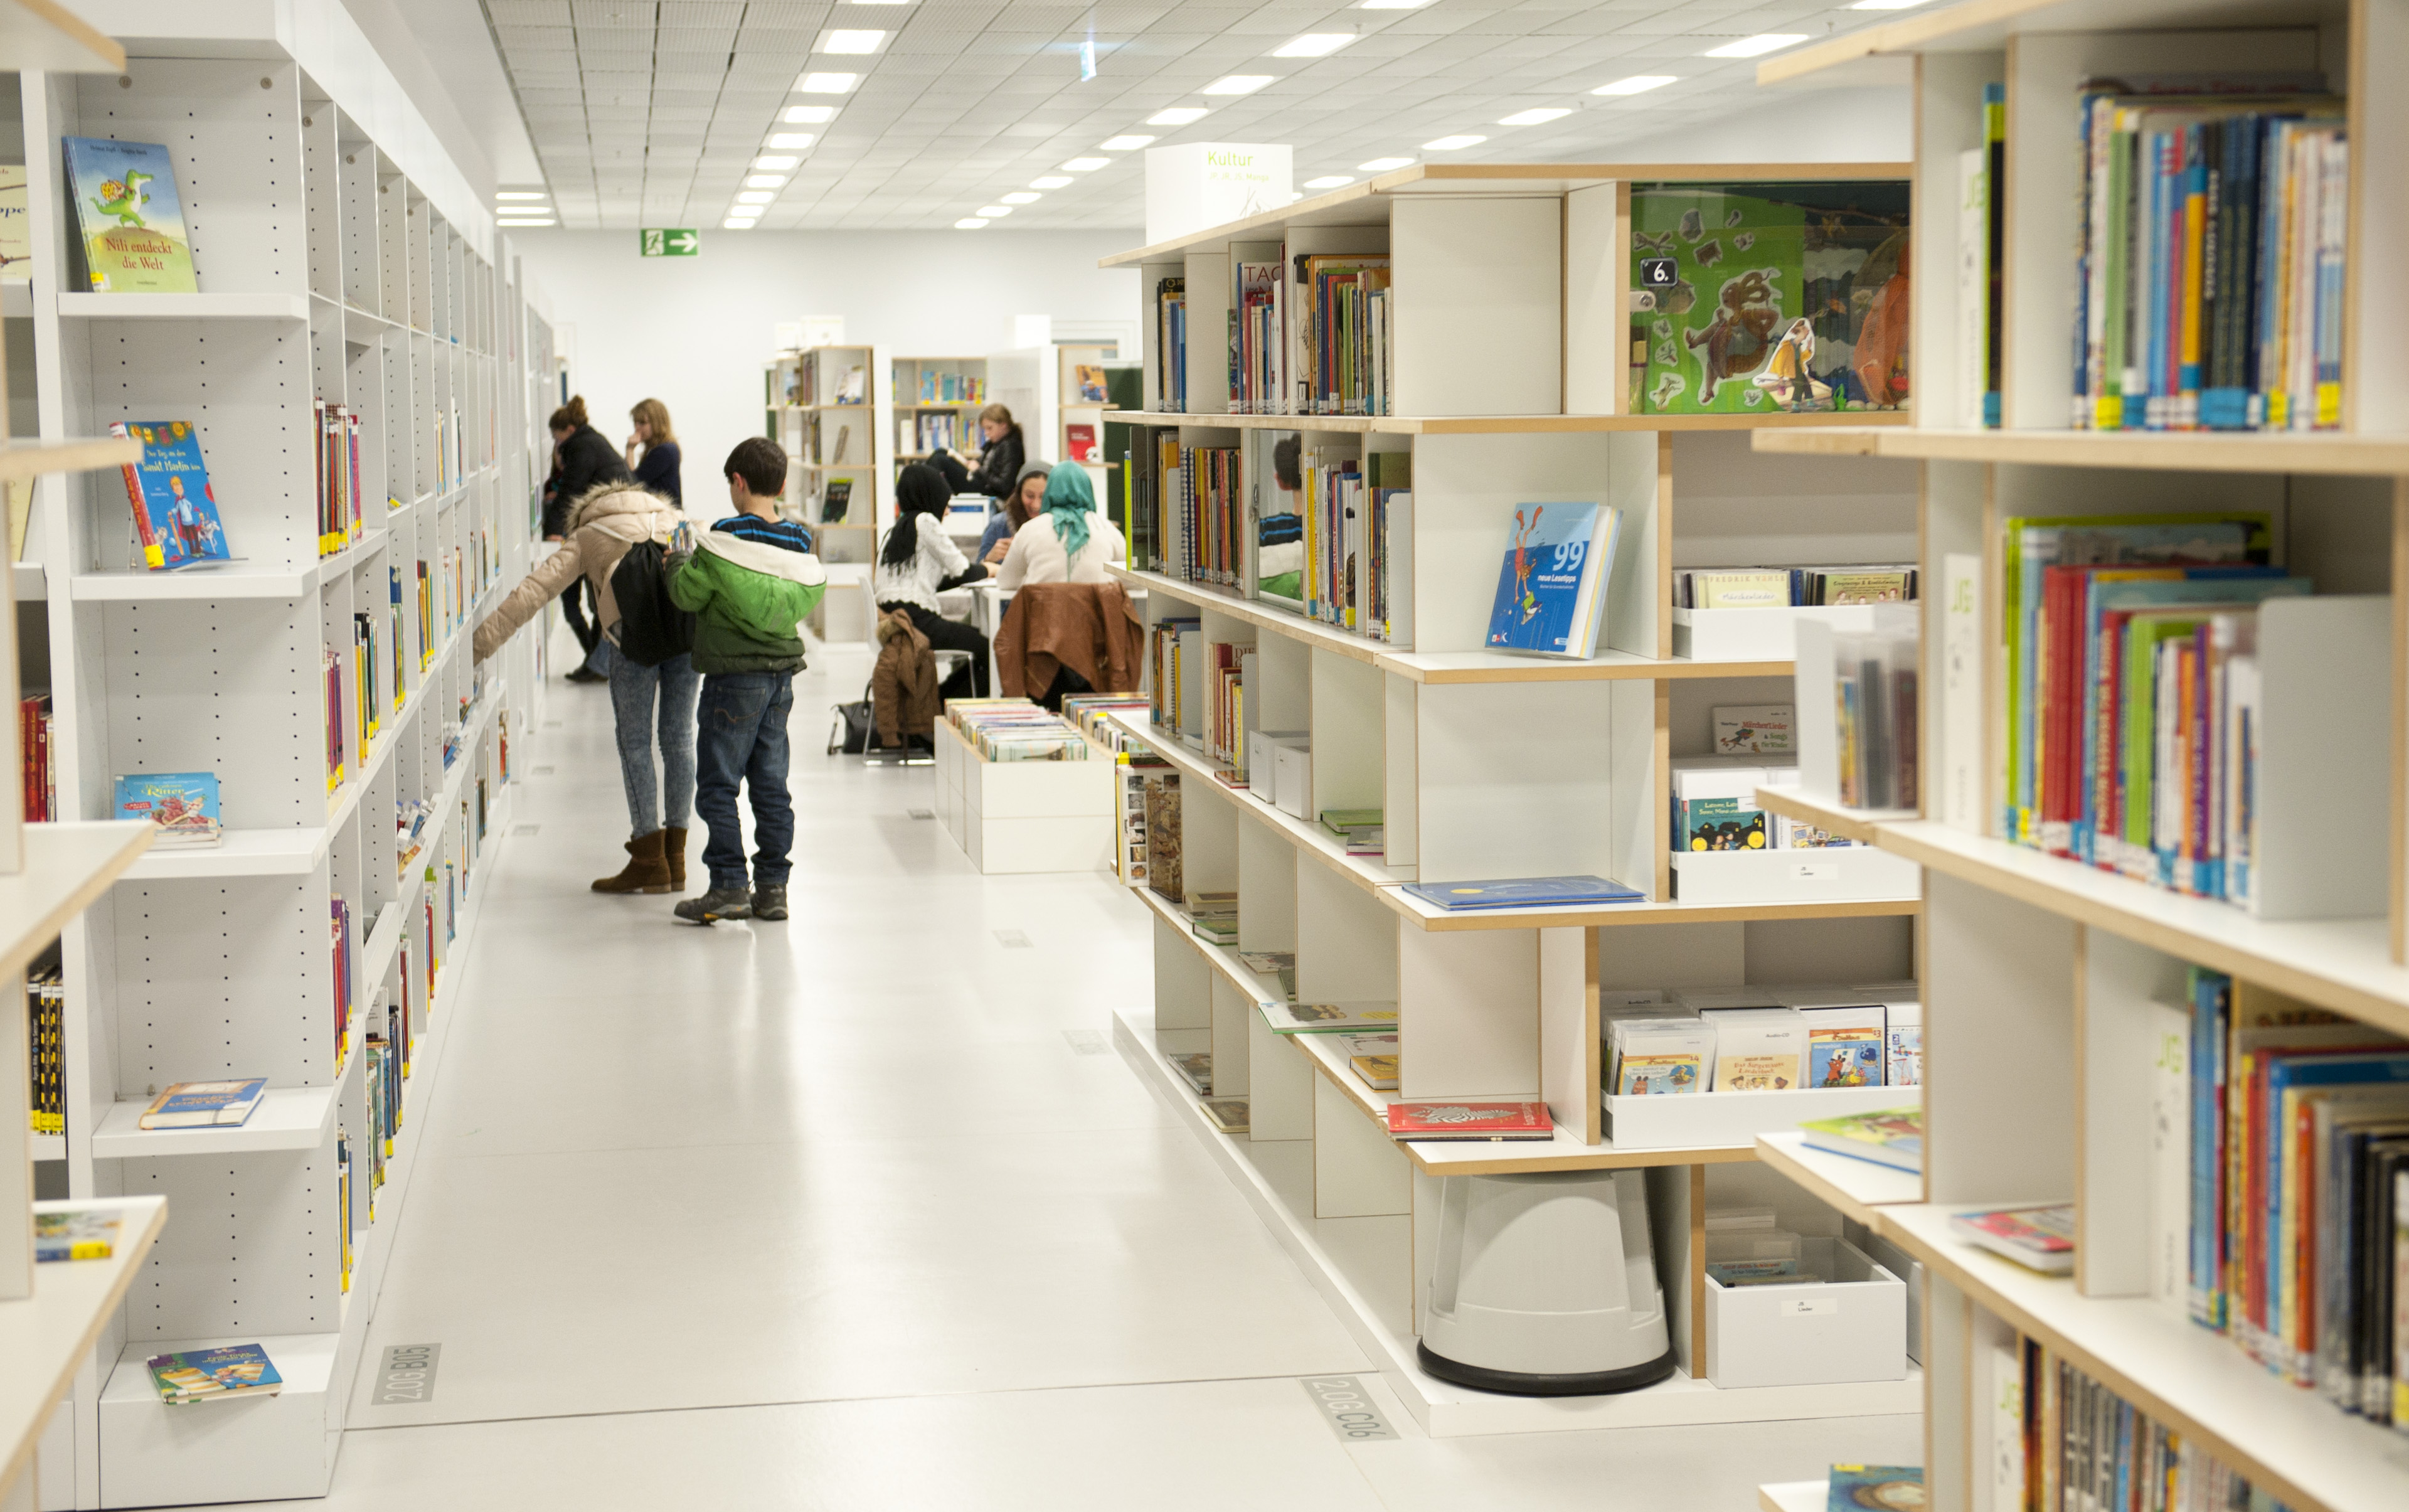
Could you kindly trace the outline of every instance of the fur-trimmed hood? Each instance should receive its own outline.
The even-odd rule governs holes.
[[[815,554],[796,552],[720,531],[706,531],[697,535],[698,549],[722,557],[733,565],[783,579],[804,587],[823,586],[827,580],[823,565]]]

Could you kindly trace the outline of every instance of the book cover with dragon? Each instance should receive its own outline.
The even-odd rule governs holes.
[[[64,139],[65,179],[78,234],[82,287],[103,293],[195,293],[197,283],[173,166],[166,145],[69,137]]]

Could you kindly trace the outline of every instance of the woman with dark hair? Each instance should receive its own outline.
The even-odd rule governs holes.
[[[1003,404],[992,402],[981,411],[978,422],[985,442],[974,471],[970,474],[966,491],[981,493],[999,499],[1007,498],[1017,490],[1027,454],[1022,429]]]
[[[583,396],[574,396],[550,416],[549,424],[557,464],[543,513],[544,540],[562,542],[570,531],[576,508],[586,495],[603,485],[626,483],[632,479],[628,468],[612,444],[590,423]],[[572,578],[560,598],[563,612],[586,658],[567,675],[570,682],[596,683],[607,680],[607,671],[594,663],[602,641],[599,598],[595,620],[589,624],[581,597],[592,592],[582,577]]]
[[[991,568],[1001,563],[1018,529],[1042,511],[1050,466],[1041,460],[1024,464],[1019,472],[1017,488],[1003,499],[1003,506],[991,516],[979,544],[976,559]]]
[[[897,482],[897,518],[884,540],[873,573],[873,592],[882,613],[903,611],[935,649],[970,652],[970,666],[957,670],[939,690],[942,698],[988,697],[988,639],[973,626],[945,618],[939,611],[938,593],[988,577],[987,567],[971,562],[942,527],[952,495],[937,470],[917,462],[903,468]]]

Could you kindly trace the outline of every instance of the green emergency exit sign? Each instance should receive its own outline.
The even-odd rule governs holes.
[[[641,230],[641,255],[646,257],[689,257],[699,255],[700,240],[698,232],[691,228],[646,228]]]

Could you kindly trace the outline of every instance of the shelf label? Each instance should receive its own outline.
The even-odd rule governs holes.
[[[1786,1318],[1838,1315],[1838,1298],[1829,1296],[1784,1299],[1778,1303],[1777,1316]]]
[[[423,1404],[432,1400],[440,1348],[440,1344],[387,1346],[383,1352],[371,1405]]]
[[[1358,1378],[1353,1376],[1305,1377],[1301,1383],[1343,1443],[1397,1439],[1399,1435],[1388,1426],[1372,1402],[1364,1393]]]
[[[640,231],[642,257],[690,257],[699,255],[699,233],[693,228],[644,228]]]
[[[1798,881],[1838,881],[1839,876],[1839,862],[1828,861],[1805,861],[1794,862],[1790,869],[1792,879]]]

